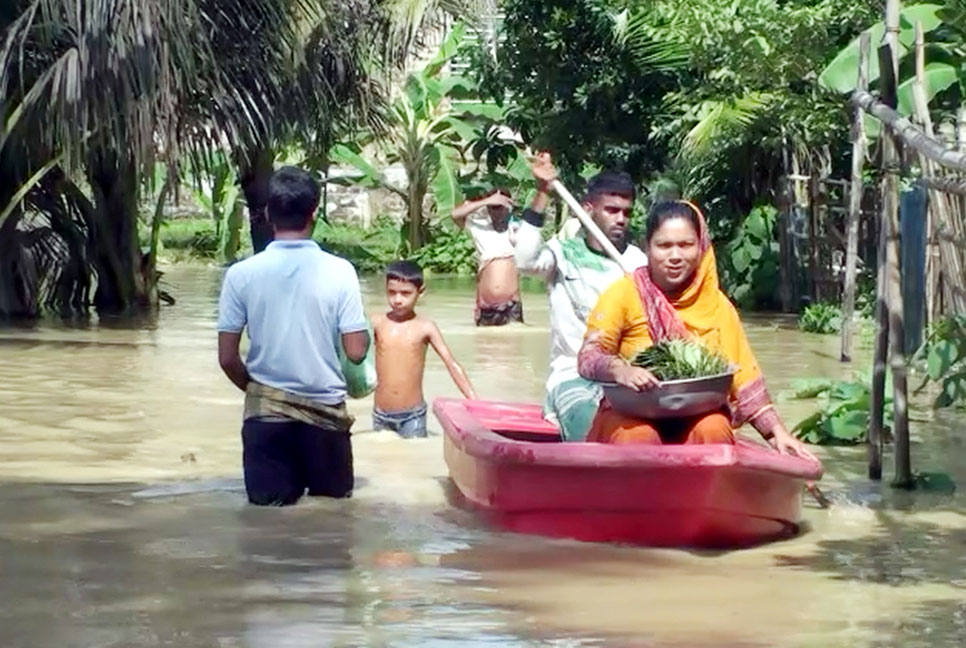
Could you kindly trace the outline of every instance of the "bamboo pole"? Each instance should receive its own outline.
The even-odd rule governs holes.
[[[604,252],[614,260],[626,274],[633,274],[635,270],[630,263],[626,261],[610,240],[603,233],[582,206],[558,179],[552,181],[552,187],[555,191],[571,209],[587,231],[602,247]]]
[[[930,191],[929,202],[926,215],[926,234],[925,305],[927,324],[935,317],[936,291],[938,286],[939,258],[935,234],[936,224],[949,222],[946,197],[938,191]],[[933,125],[928,107],[928,91],[925,73],[925,47],[922,23],[917,21],[915,28],[915,66],[916,72],[912,87],[916,117],[926,134],[935,139]],[[920,154],[920,165],[923,175],[932,175],[935,171],[933,162]]]
[[[888,242],[892,211],[897,211],[898,188],[895,167],[897,163],[894,137],[888,129],[884,129],[882,139],[881,168],[883,172],[880,188],[881,207],[877,253],[876,307],[875,312],[876,333],[870,401],[870,422],[868,436],[869,478],[880,481],[882,474],[883,433],[886,377],[888,360],[890,322],[887,298],[888,292]],[[893,106],[897,103],[895,75],[891,48],[886,44],[879,48],[878,56],[881,73],[880,84],[883,101]]]
[[[889,316],[888,328],[890,365],[893,381],[893,427],[895,462],[894,486],[908,488],[914,485],[911,470],[910,443],[908,421],[906,364],[904,350],[904,319],[900,261],[900,233],[898,207],[899,196],[898,167],[899,162],[895,136],[891,130],[885,129],[883,141],[884,189],[888,196],[883,214],[887,233],[886,266],[886,293]],[[886,7],[886,34],[887,46],[891,55],[891,73],[893,89],[898,82],[899,26],[900,0],[888,0]]]
[[[947,148],[943,143],[929,137],[919,128],[906,118],[901,116],[892,108],[880,101],[867,91],[856,90],[851,97],[851,103],[861,107],[867,112],[882,121],[891,132],[906,145],[942,166],[966,173],[966,153]]]
[[[854,319],[859,230],[863,192],[863,183],[862,178],[866,146],[864,131],[864,111],[857,107],[854,112],[852,131],[852,170],[849,194],[849,211],[847,225],[846,263],[843,292],[841,353],[840,358],[842,362],[851,362],[852,343]],[[862,92],[868,89],[868,62],[870,46],[870,33],[864,32],[860,39],[859,63],[857,88]]]

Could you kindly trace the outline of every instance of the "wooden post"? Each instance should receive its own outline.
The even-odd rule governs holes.
[[[895,136],[890,129],[883,129],[884,203],[883,218],[887,234],[886,265],[886,292],[889,315],[889,352],[893,381],[893,425],[895,464],[894,486],[908,488],[914,486],[911,468],[910,443],[908,422],[906,365],[904,349],[904,319],[901,283],[898,200],[899,196],[898,169],[899,161]],[[886,7],[886,41],[890,55],[891,71],[886,76],[891,76],[893,98],[898,77],[899,0],[888,0]]]
[[[780,261],[779,265],[780,281],[779,295],[782,311],[786,313],[792,312],[792,283],[794,274],[792,244],[792,225],[794,205],[794,190],[790,176],[791,172],[791,155],[789,143],[786,138],[783,148],[784,175],[782,179],[782,185],[784,189],[784,203],[779,217],[780,221],[779,230],[779,251]]]
[[[869,477],[876,480],[881,479],[882,471],[883,433],[886,377],[888,360],[890,322],[888,300],[888,242],[892,211],[898,212],[898,182],[896,176],[897,155],[894,138],[888,129],[882,130],[881,158],[882,179],[880,185],[881,207],[877,253],[877,271],[875,316],[876,332],[870,404],[870,425],[868,433]],[[892,49],[888,46],[888,28],[885,42],[878,50],[882,102],[893,108],[897,105],[895,66],[893,66]]]
[[[939,253],[935,235],[937,224],[948,223],[948,214],[946,197],[940,191],[930,191],[928,208],[926,215],[926,242],[925,298],[927,325],[936,317],[936,294],[939,281]],[[931,138],[935,137],[933,126],[928,107],[928,90],[926,86],[924,36],[921,22],[916,22],[915,54],[916,74],[912,85],[915,115],[924,132]],[[923,175],[932,177],[935,173],[935,164],[925,156],[919,155],[920,165]]]
[[[854,320],[859,228],[864,187],[862,178],[866,146],[864,131],[864,110],[858,109],[854,111],[852,130],[852,163],[851,182],[849,192],[849,211],[847,225],[846,263],[843,292],[841,352],[840,357],[842,362],[851,362],[851,357]],[[868,64],[870,45],[870,34],[864,31],[860,39],[858,82],[857,86],[859,90],[868,90]]]

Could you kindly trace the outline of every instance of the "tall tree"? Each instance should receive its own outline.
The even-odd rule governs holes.
[[[123,312],[153,305],[154,255],[142,256],[136,231],[143,178],[151,178],[158,160],[175,170],[182,165],[199,169],[212,149],[228,148],[246,169],[244,189],[256,210],[263,205],[272,146],[282,138],[304,139],[369,120],[376,124],[384,102],[385,71],[397,68],[430,12],[444,3],[427,0],[354,1],[334,3],[323,0],[169,0],[13,0],[0,7],[0,269],[0,314],[33,316],[47,305],[63,311],[85,310],[93,287],[93,301],[99,310]]]

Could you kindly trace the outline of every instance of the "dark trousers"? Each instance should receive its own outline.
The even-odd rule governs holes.
[[[349,432],[328,430],[297,421],[262,421],[253,419],[244,422],[242,430],[244,476],[248,498],[251,504],[276,506],[294,504],[307,490],[309,495],[342,498],[351,496],[354,480],[352,452]]]

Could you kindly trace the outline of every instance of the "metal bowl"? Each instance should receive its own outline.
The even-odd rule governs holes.
[[[602,383],[604,394],[614,409],[624,415],[645,420],[691,417],[710,412],[726,407],[734,372],[698,378],[665,381],[655,388],[639,392],[615,383]]]

